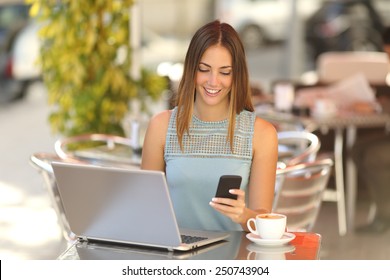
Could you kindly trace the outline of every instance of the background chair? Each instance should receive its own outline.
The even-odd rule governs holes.
[[[302,163],[284,168],[277,169],[277,180],[281,181],[280,187],[275,196],[273,207],[273,212],[285,214],[287,217],[287,227],[289,231],[311,231],[315,224],[323,200],[322,197],[329,180],[331,169],[333,165],[333,160],[329,159]]]
[[[274,125],[275,129],[279,132],[284,131],[298,131],[305,130],[305,126],[301,121],[290,114],[285,114],[281,112],[275,111],[274,108],[270,108],[270,104],[257,105],[255,109],[258,116]]]
[[[55,153],[62,159],[72,159],[79,160],[98,165],[111,165],[122,166],[130,168],[135,168],[139,166],[141,162],[141,149],[133,147],[131,139],[115,135],[103,134],[84,134],[58,139],[55,143]]]
[[[321,145],[318,136],[310,132],[301,130],[303,131],[282,131],[278,132],[278,145],[279,161],[283,162],[287,165],[294,165],[305,162],[309,162],[315,160]]]
[[[35,153],[30,156],[30,162],[42,175],[50,197],[53,207],[56,212],[59,224],[64,238],[69,241],[73,241],[75,237],[71,231],[66,217],[56,182],[51,164],[53,161],[62,162],[69,162],[81,164],[106,165],[135,169],[139,169],[140,157],[139,151],[132,148],[130,139],[114,135],[100,134],[85,134],[77,136],[61,138],[55,142],[55,150],[56,154],[52,153]]]
[[[371,85],[377,84],[382,85],[386,84],[386,78],[389,72],[389,58],[385,52],[359,51],[361,52],[350,51],[352,52],[327,52],[323,53],[318,57],[317,64],[317,70],[319,82],[325,84],[336,82],[344,79],[359,73],[363,74]]]
[[[71,231],[67,220],[65,214],[64,210],[58,189],[55,179],[53,170],[50,162],[56,161],[82,163],[82,162],[71,159],[66,160],[62,159],[55,154],[51,153],[35,153],[30,156],[30,162],[42,175],[50,197],[53,207],[57,215],[58,222],[62,232],[63,237],[68,241],[72,241],[75,240],[75,235]]]

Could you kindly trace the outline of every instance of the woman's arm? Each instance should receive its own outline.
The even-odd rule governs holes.
[[[260,213],[264,213],[271,212],[274,198],[275,183],[276,175],[276,170],[278,155],[278,141],[276,129],[273,125],[257,117],[255,125],[255,130],[253,142],[253,149],[254,151],[248,190],[248,210],[246,216],[241,224],[244,230],[247,230],[246,222],[249,218],[254,217]]]
[[[277,133],[273,125],[257,117],[255,124],[255,130],[253,138],[253,158],[249,181],[248,191],[247,195],[242,189],[231,190],[231,193],[238,195],[237,200],[221,198],[214,198],[210,204],[218,211],[232,219],[234,222],[238,223],[242,226],[243,230],[248,231],[246,223],[248,219],[254,217],[258,214],[271,212],[273,203],[278,153],[278,144]],[[248,201],[249,205],[245,205],[245,196],[248,195]]]
[[[142,156],[141,169],[166,171],[165,170],[164,151],[166,135],[168,127],[171,111],[167,110],[157,114],[150,120],[146,133],[144,142],[142,150]]]

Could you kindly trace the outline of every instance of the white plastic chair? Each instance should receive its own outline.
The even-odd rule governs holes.
[[[277,178],[280,182],[280,187],[275,197],[273,207],[273,212],[285,214],[287,217],[287,227],[288,231],[311,231],[316,222],[323,199],[323,194],[328,183],[331,170],[334,161],[330,159],[324,159],[316,161],[302,163],[292,166],[288,166],[284,168],[277,169]]]
[[[66,218],[64,209],[54,175],[53,168],[52,170],[51,162],[55,161],[68,162],[83,163],[73,159],[69,159],[65,160],[52,153],[35,153],[30,156],[30,162],[38,171],[38,172],[42,174],[46,187],[54,209],[57,215],[58,223],[61,229],[63,237],[70,242],[75,240],[75,235],[71,231],[68,222]]]
[[[131,139],[115,135],[103,134],[84,134],[68,137],[60,138],[55,143],[55,153],[62,159],[72,159],[84,161],[98,165],[110,165],[130,167],[139,167],[141,160],[141,150],[133,148]]]
[[[282,131],[278,132],[278,145],[279,161],[283,162],[287,165],[295,165],[300,163],[314,161],[316,157],[321,145],[318,136],[310,132],[301,130],[303,131]]]

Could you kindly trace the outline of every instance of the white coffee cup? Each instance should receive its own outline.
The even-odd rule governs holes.
[[[313,111],[313,115],[316,117],[331,117],[335,116],[337,112],[337,108],[335,104],[332,100],[324,98],[320,99],[315,100]]]
[[[261,239],[278,239],[282,238],[283,234],[285,233],[286,227],[286,223],[287,219],[285,215],[276,213],[269,213],[265,214],[260,214],[255,217],[257,218],[252,218],[248,219],[247,224],[248,229],[254,234],[258,235]],[[255,228],[252,227],[252,224],[254,224]]]
[[[274,90],[274,100],[275,108],[279,111],[286,111],[288,112],[292,110],[293,105],[295,96],[293,83],[289,82],[279,82],[275,85]]]

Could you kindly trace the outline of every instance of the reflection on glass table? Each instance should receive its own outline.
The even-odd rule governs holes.
[[[111,243],[77,241],[58,257],[59,260],[82,260],[86,259],[91,260],[168,260],[182,259],[205,260],[226,260],[241,259],[239,260],[266,259],[307,260],[320,259],[321,235],[309,232],[294,232],[295,238],[288,243],[280,246],[260,246],[246,238],[247,232],[236,231],[234,232],[229,232],[230,235],[228,239],[211,245],[199,248],[186,252],[171,251],[149,247],[141,246],[135,246]]]

